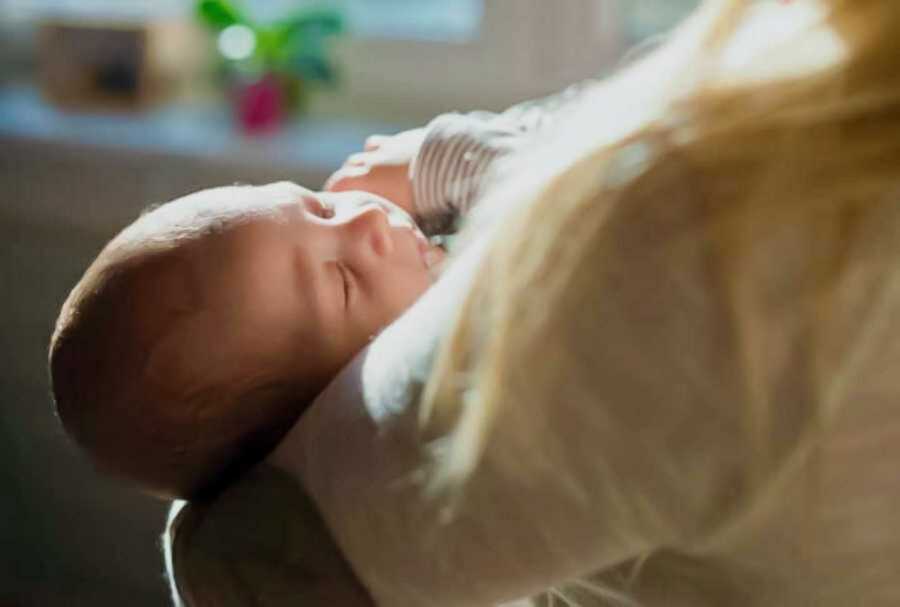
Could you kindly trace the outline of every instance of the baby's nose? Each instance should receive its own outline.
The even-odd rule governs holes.
[[[354,238],[358,243],[367,245],[377,256],[387,256],[393,251],[393,241],[391,235],[391,230],[387,215],[380,207],[371,206],[361,210],[350,222],[354,234]]]

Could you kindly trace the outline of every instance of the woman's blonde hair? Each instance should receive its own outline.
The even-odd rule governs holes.
[[[900,253],[900,2],[885,0],[828,0],[795,3],[709,0],[651,56],[586,94],[579,108],[544,149],[512,162],[505,175],[526,164],[530,171],[516,173],[517,183],[501,179],[482,204],[483,214],[503,221],[452,333],[442,346],[424,396],[424,426],[444,438],[433,483],[464,500],[466,484],[487,458],[523,483],[553,469],[563,490],[590,495],[571,472],[573,447],[552,423],[563,414],[609,438],[625,423],[645,424],[641,450],[689,493],[708,494],[688,473],[694,463],[678,450],[709,448],[703,440],[733,426],[726,448],[740,474],[733,494],[719,497],[703,545],[708,551],[737,540],[762,510],[787,499],[783,486],[809,459],[846,405],[864,367],[873,362],[900,294],[892,260]],[[696,444],[663,445],[681,419],[697,421],[699,409],[717,420],[715,428],[698,427]],[[518,447],[508,453],[488,453],[498,432]],[[615,406],[643,412],[645,419],[622,421],[629,413],[609,413]],[[657,520],[676,537],[675,520]],[[599,449],[585,445],[585,459]]]

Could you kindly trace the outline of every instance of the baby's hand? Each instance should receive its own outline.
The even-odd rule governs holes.
[[[408,167],[418,151],[424,137],[424,129],[420,128],[406,131],[392,136],[376,135],[368,138],[363,152],[350,155],[342,166],[327,181],[324,188],[331,191],[361,190],[381,196],[397,204],[412,215],[416,215],[415,202]]]

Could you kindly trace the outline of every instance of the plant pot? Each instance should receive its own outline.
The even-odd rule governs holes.
[[[290,91],[286,89],[282,78],[272,73],[267,73],[255,79],[237,81],[235,86],[234,97],[235,118],[244,134],[253,135],[270,134],[278,131],[283,127],[290,104]]]

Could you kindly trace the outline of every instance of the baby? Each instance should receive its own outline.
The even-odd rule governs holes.
[[[450,115],[437,118],[426,128],[368,141],[365,151],[351,157],[326,185],[330,191],[318,194],[291,183],[216,188],[191,194],[144,214],[106,246],[64,303],[51,344],[50,365],[57,410],[66,430],[103,471],[125,479],[160,497],[192,497],[210,492],[266,455],[338,371],[384,327],[397,318],[432,284],[444,253],[429,242],[410,215],[420,218],[430,233],[438,232],[469,207],[492,160],[513,149],[527,128],[500,115]]]
[[[359,192],[317,194],[287,182],[258,187],[238,186],[206,190],[178,199],[140,217],[105,247],[65,303],[51,350],[51,367],[59,414],[69,433],[87,449],[102,469],[134,480],[151,492],[167,495],[194,495],[238,465],[271,445],[346,362],[428,288],[442,256],[401,208],[375,195]]]

